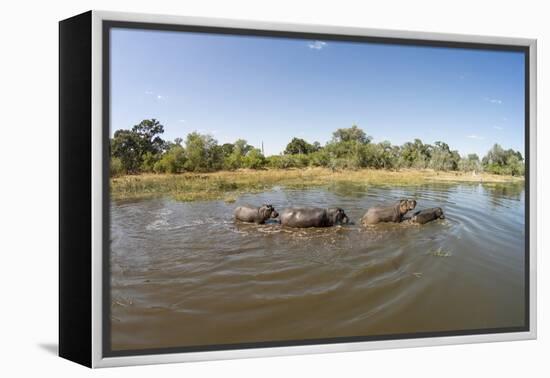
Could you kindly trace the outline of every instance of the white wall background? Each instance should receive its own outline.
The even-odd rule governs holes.
[[[539,340],[533,341],[318,355],[110,369],[91,371],[54,356],[57,340],[57,206],[57,165],[58,21],[90,9],[113,10],[261,20],[424,31],[528,37],[538,39],[539,87],[538,95],[539,119],[539,194],[545,194],[548,184],[549,149],[544,142],[549,137],[546,125],[550,95],[550,76],[545,71],[549,61],[550,23],[546,1],[488,1],[472,0],[450,1],[407,0],[395,1],[300,1],[296,0],[258,1],[235,0],[227,1],[200,0],[174,1],[159,0],[33,1],[7,1],[2,4],[0,72],[1,121],[0,126],[0,205],[1,306],[0,311],[0,375],[6,377],[38,374],[76,377],[93,375],[102,377],[125,376],[275,377],[306,376],[332,377],[345,375],[419,377],[447,377],[491,376],[508,377],[549,375],[549,336],[547,289],[550,285],[546,263],[548,236],[542,232],[550,223],[540,215],[550,209],[543,195],[539,195],[539,279]]]

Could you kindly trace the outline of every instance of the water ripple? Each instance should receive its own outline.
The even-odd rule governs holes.
[[[360,335],[506,326],[523,323],[524,189],[518,186],[467,184],[440,184],[398,188],[358,186],[333,186],[325,189],[291,190],[280,188],[264,193],[243,195],[234,205],[218,201],[184,203],[161,199],[113,204],[111,208],[112,336],[114,348],[146,348],[152,346],[171,346]],[[270,202],[278,209],[293,206],[340,206],[356,224],[322,229],[288,229],[276,224],[262,225],[235,223],[232,218],[233,208],[245,203],[258,204]],[[437,206],[444,208],[446,219],[420,226],[409,222],[362,227],[359,221],[369,207],[390,203],[402,197],[416,198],[419,209]]]

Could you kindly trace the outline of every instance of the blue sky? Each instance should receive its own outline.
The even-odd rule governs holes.
[[[156,118],[165,126],[164,139],[172,140],[194,131],[211,134],[220,143],[233,142],[240,137],[259,148],[263,140],[266,155],[281,153],[293,136],[325,144],[331,137],[334,130],[356,124],[377,142],[387,140],[397,145],[418,138],[429,144],[441,139],[462,154],[477,153],[482,157],[494,143],[524,152],[524,62],[522,53],[327,41],[121,29],[112,29],[111,34],[111,133],[118,129],[128,129],[143,119]]]

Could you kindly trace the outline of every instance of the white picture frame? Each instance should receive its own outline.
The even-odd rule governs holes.
[[[291,24],[208,18],[101,11],[90,11],[86,17],[90,17],[91,27],[90,55],[91,59],[91,128],[90,132],[91,142],[91,226],[90,235],[91,305],[90,346],[91,354],[84,364],[94,368],[150,364],[260,357],[320,353],[415,347],[535,339],[537,335],[536,301],[537,247],[536,227],[537,221],[537,200],[536,101],[537,45],[536,40],[530,39],[436,33],[299,24]],[[110,21],[160,25],[180,25],[274,32],[304,33],[422,41],[429,43],[452,44],[456,43],[519,46],[528,49],[529,74],[528,81],[529,94],[528,123],[528,174],[526,181],[529,197],[527,210],[529,229],[528,271],[529,324],[528,331],[516,332],[382,340],[341,343],[221,350],[159,354],[150,354],[108,357],[103,354],[104,311],[103,306],[104,258],[104,228],[105,196],[104,121],[106,116],[103,109],[104,99],[104,24]],[[68,352],[66,358],[71,359]]]

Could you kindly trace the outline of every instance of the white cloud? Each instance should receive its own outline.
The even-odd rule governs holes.
[[[502,130],[504,129],[500,126],[493,126],[494,129],[498,130]]]
[[[201,128],[197,129],[197,133],[198,132],[202,134],[209,135],[213,136],[211,135],[219,134],[219,130],[214,129],[214,130],[207,129]]]
[[[186,119],[181,119],[179,120],[178,121],[178,122],[183,123],[187,122],[184,120]]]
[[[476,135],[477,134],[470,134],[472,135],[468,135],[467,138],[479,140],[483,140],[484,138],[484,137]]]
[[[159,94],[155,94],[155,92],[151,91],[145,91],[144,93],[149,96],[153,96],[158,100],[162,100],[166,98],[165,96]]]
[[[499,105],[503,103],[503,101],[499,99],[486,97],[484,99],[489,102],[493,104],[497,104]]]
[[[308,47],[311,49],[320,50],[324,48],[327,45],[326,42],[320,41],[316,41],[308,43]]]

